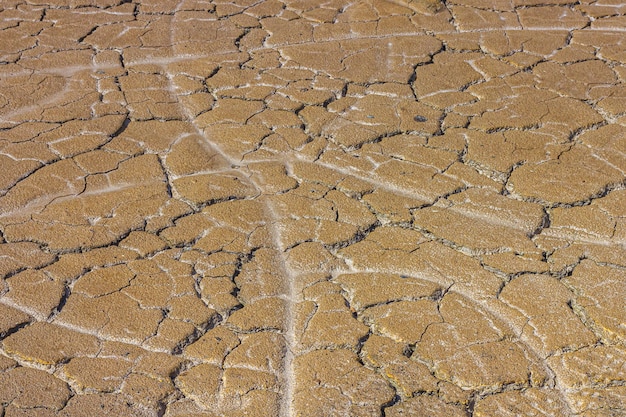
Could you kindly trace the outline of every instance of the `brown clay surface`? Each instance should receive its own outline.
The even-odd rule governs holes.
[[[507,0],[410,0],[324,1],[302,0],[2,0],[0,9],[0,415],[4,417],[155,416],[180,417],[239,416],[556,416],[613,417],[626,415],[626,11],[623,1]]]

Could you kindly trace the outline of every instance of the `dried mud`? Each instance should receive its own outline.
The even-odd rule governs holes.
[[[620,1],[449,1],[161,0],[3,0],[0,10],[0,409],[2,417],[153,416],[179,417],[242,416],[554,416],[611,417],[626,416],[626,7]]]

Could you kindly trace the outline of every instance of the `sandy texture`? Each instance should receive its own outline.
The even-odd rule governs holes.
[[[143,417],[330,416],[551,416],[614,417],[626,415],[626,9],[620,1],[370,0],[366,1],[252,0],[2,0],[0,14],[0,416],[9,417],[139,416]]]

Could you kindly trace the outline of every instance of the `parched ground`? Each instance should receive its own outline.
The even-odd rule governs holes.
[[[626,5],[620,0],[446,0],[349,1],[283,0],[1,0],[0,11],[0,415],[4,417],[417,416],[445,417],[534,416],[626,417]]]

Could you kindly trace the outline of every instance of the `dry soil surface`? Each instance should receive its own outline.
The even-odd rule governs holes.
[[[545,416],[615,417],[626,416],[626,6],[621,0],[454,0],[364,1],[264,0],[1,0],[0,13],[0,413],[3,417],[418,416],[446,417]]]

